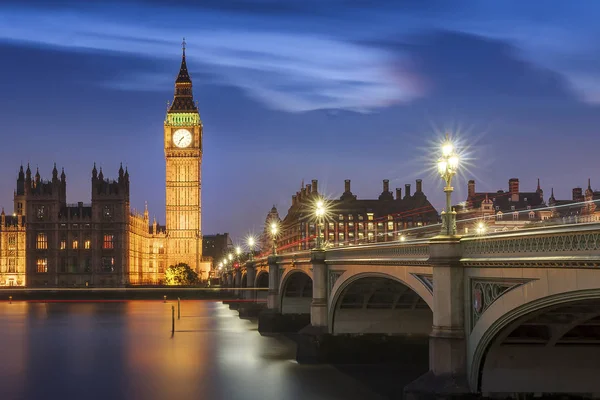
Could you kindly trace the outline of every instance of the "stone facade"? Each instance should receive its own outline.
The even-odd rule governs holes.
[[[401,189],[397,188],[395,195],[389,190],[389,182],[386,178],[383,182],[383,190],[377,199],[358,199],[351,191],[350,180],[345,181],[345,191],[339,199],[326,200],[327,214],[322,222],[320,232],[326,246],[350,246],[370,243],[398,241],[409,237],[416,238],[429,232],[422,228],[439,222],[439,215],[422,190],[422,179],[416,180],[416,190],[411,195],[411,185],[406,183],[404,197]],[[309,249],[315,246],[317,232],[314,213],[316,200],[322,198],[319,193],[317,180],[313,180],[292,197],[292,203],[286,215],[281,222],[281,233],[277,239],[277,252],[289,252]],[[269,215],[273,214],[273,209]]]

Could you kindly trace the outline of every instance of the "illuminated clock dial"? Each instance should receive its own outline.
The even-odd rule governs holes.
[[[192,142],[192,136],[190,132],[188,130],[184,129],[179,129],[173,133],[173,142],[177,147],[182,148],[188,147]]]

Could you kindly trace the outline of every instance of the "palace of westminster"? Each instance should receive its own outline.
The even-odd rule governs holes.
[[[147,207],[141,215],[130,210],[129,173],[120,166],[116,180],[107,179],[102,170],[92,169],[91,190],[91,204],[67,204],[66,199],[66,178],[64,170],[59,174],[55,164],[50,181],[42,180],[38,170],[33,176],[29,165],[19,170],[14,198],[14,214],[6,215],[3,209],[0,215],[0,286],[52,287],[57,286],[117,286],[161,283],[167,266],[183,262],[199,273],[201,279],[207,279],[211,263],[202,254],[201,213],[201,170],[203,129],[198,110],[192,95],[192,83],[187,69],[184,44],[181,66],[175,84],[175,94],[164,121],[164,147],[166,163],[166,226],[160,226],[154,221],[150,222]]]

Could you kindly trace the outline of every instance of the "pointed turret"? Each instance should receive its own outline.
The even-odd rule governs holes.
[[[19,180],[24,181],[24,171],[22,163],[19,170],[18,178]]]
[[[92,179],[97,179],[97,171],[96,164],[94,161],[92,172]]]
[[[29,163],[27,164],[26,175],[26,181],[31,181],[31,171]]]
[[[149,219],[148,205],[147,201],[145,201],[144,210],[144,220],[148,221]]]
[[[100,169],[98,177],[102,182],[104,180],[104,176],[103,174],[102,167],[100,167]]]
[[[555,202],[554,191],[553,193],[553,188],[551,188],[551,195],[549,199],[549,203],[553,203]]]
[[[35,181],[37,185],[40,182],[41,178],[39,171],[39,169],[37,166],[36,168]]]
[[[55,162],[53,167],[52,174],[52,181],[54,182],[58,181],[58,173],[56,165],[56,163]]]
[[[66,177],[65,173],[64,168],[65,167],[61,168],[61,182],[65,183],[64,182],[66,181]]]
[[[184,38],[182,45],[182,59],[179,73],[175,82],[175,92],[174,99],[169,109],[168,113],[185,112],[197,112],[198,110],[193,98],[192,91],[192,82],[187,69],[185,49],[186,43]]]

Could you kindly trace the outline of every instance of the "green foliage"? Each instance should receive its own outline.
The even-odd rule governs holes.
[[[184,263],[178,263],[178,264],[169,266],[165,272],[165,283],[168,285],[178,285],[182,286],[193,285],[199,283],[199,278],[197,273],[192,270],[190,266]]]

